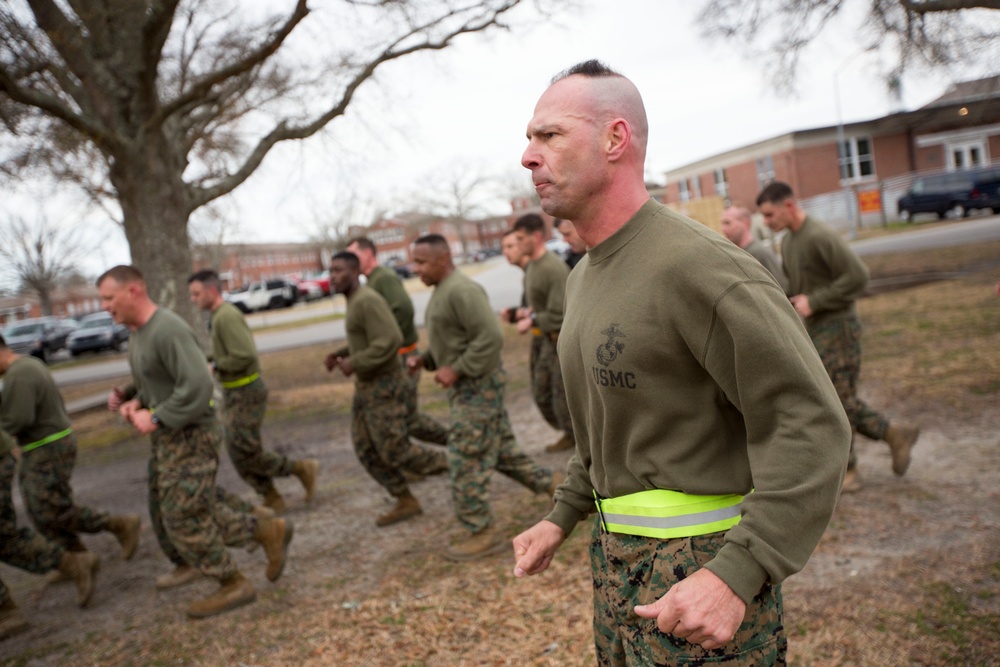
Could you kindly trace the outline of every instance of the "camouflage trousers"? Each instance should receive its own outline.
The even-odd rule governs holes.
[[[488,486],[493,469],[538,493],[546,492],[552,481],[552,471],[537,464],[521,450],[515,439],[504,403],[506,374],[501,367],[489,374],[478,378],[463,377],[448,389],[451,418],[448,447],[448,464],[455,510],[459,522],[473,533],[480,532],[492,523]]]
[[[563,432],[569,439],[574,440],[574,433],[557,352],[556,341],[546,334],[533,336],[530,355],[530,364],[532,388],[534,401],[545,419],[552,427]]]
[[[858,397],[857,388],[861,363],[861,326],[856,317],[844,318],[807,326],[807,330],[831,379],[854,431],[874,440],[882,440],[888,428],[888,420]],[[855,467],[856,457],[852,440],[849,467]]]
[[[595,518],[590,550],[594,595],[594,632],[597,662],[600,667],[646,667],[676,665],[730,665],[734,667],[754,667],[786,664],[787,641],[782,622],[782,599],[780,587],[766,585],[747,607],[746,615],[734,638],[723,647],[709,650],[658,630],[655,619],[644,619],[633,612],[634,605],[652,603],[664,595],[673,584],[687,577],[710,561],[724,544],[724,533],[667,540],[603,532]]]
[[[78,533],[95,533],[107,531],[109,523],[109,514],[75,504],[70,481],[76,460],[77,448],[75,436],[71,435],[23,453],[19,471],[19,482],[25,507],[38,532],[44,537],[72,551],[84,551],[85,547],[78,537]]]
[[[152,449],[148,470],[150,520],[163,553],[176,565],[189,564],[198,568],[203,574],[222,580],[238,571],[228,552],[226,546],[240,547],[249,545],[256,529],[256,516],[235,510],[227,502],[220,502],[215,480],[218,464],[218,452],[222,438],[221,424],[214,423],[173,429],[159,428],[151,434]]]
[[[57,568],[64,552],[62,547],[45,539],[27,527],[17,528],[12,495],[12,485],[16,464],[13,453],[0,457],[0,561],[7,564],[29,572],[41,574]],[[7,603],[11,600],[9,588],[0,580],[0,606]]]
[[[287,457],[262,448],[261,427],[265,416],[268,393],[264,380],[258,379],[245,386],[223,390],[223,420],[227,451],[234,466],[240,477],[260,495],[264,496],[275,490],[272,478],[290,476],[295,463]]]
[[[408,436],[408,408],[405,397],[408,385],[400,368],[370,380],[357,380],[352,406],[352,424],[351,433],[356,455],[368,473],[393,496],[398,497],[409,491],[401,470],[419,474],[431,474],[442,471],[446,464],[445,451],[412,443]]]
[[[409,373],[405,366],[407,357],[417,353],[414,351],[400,357],[404,375],[404,398],[406,409],[407,430],[410,437],[434,444],[446,446],[448,437],[448,428],[429,415],[419,411],[418,396],[418,390],[421,373]]]

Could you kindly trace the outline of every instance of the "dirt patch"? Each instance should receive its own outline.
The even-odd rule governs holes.
[[[257,603],[215,619],[192,623],[183,618],[187,602],[212,590],[212,582],[200,581],[179,590],[156,593],[152,580],[168,568],[145,519],[146,441],[133,439],[82,452],[73,483],[81,503],[144,516],[142,540],[135,560],[123,563],[109,535],[84,537],[103,563],[92,608],[77,610],[71,585],[45,587],[43,579],[2,565],[0,571],[33,627],[0,644],[0,664],[52,666],[73,665],[593,665],[586,528],[575,531],[548,573],[524,581],[513,578],[509,552],[473,564],[449,565],[438,554],[455,534],[447,480],[437,477],[413,486],[425,515],[399,526],[376,530],[373,519],[390,501],[358,465],[348,440],[350,383],[315,371],[309,348],[264,361],[274,399],[265,435],[271,447],[295,456],[310,455],[321,460],[320,490],[313,507],[303,507],[295,479],[278,480],[297,528],[289,565],[279,582],[267,583],[261,553],[232,552],[260,593]],[[806,569],[783,585],[793,665],[1000,665],[1000,410],[997,359],[1000,301],[988,291],[996,276],[984,275],[865,300],[860,307],[866,328],[863,396],[894,418],[916,418],[925,428],[907,476],[894,478],[886,446],[858,439],[863,491],[842,498],[831,525]],[[547,465],[564,466],[566,454],[544,454],[544,446],[558,436],[540,419],[527,391],[525,341],[511,336],[504,357],[512,377],[509,406],[516,434],[526,450]],[[544,514],[549,503],[502,477],[494,477],[492,492],[500,527],[511,537]],[[431,411],[443,418],[446,409],[440,392],[426,382],[421,395]],[[250,498],[251,494],[224,460],[220,483]]]

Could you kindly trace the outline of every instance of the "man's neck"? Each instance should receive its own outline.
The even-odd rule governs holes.
[[[737,245],[742,249],[746,249],[753,241],[754,239],[753,235],[748,232],[748,233],[743,236],[740,241]]]
[[[148,301],[137,308],[137,316],[132,326],[136,329],[141,328],[146,325],[155,313],[158,308],[158,305],[150,301]]]
[[[225,301],[221,294],[211,303],[209,310],[212,313],[216,312],[221,305],[226,302]]]
[[[803,226],[807,216],[804,210],[797,208],[789,225],[790,232],[796,233],[800,231]]]
[[[536,246],[533,252],[530,257],[530,261],[536,261],[546,254],[547,249],[543,242],[536,245]]]
[[[649,195],[644,186],[640,187],[636,186],[617,194],[612,192],[595,201],[594,206],[578,219],[571,219],[577,229],[578,234],[584,241],[588,248],[594,248],[611,236],[627,223],[649,200]]]

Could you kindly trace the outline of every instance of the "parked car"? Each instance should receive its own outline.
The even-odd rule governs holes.
[[[68,335],[76,327],[76,323],[71,321],[53,317],[42,317],[13,323],[4,330],[3,336],[8,346],[17,354],[29,354],[38,358],[47,363],[53,353],[66,348]]]
[[[68,335],[67,346],[71,355],[75,356],[90,351],[99,352],[105,350],[111,350],[120,351],[129,338],[129,331],[127,327],[114,321],[110,314],[103,312],[86,315],[80,321],[80,326]]]
[[[975,175],[973,181],[973,187],[969,195],[969,199],[966,205],[967,209],[988,210],[992,213],[1000,213],[1000,165],[982,170]]]
[[[290,307],[298,300],[298,291],[296,285],[289,280],[281,278],[251,283],[246,289],[229,293],[228,300],[245,313],[271,309]]]
[[[898,210],[900,218],[905,221],[911,221],[915,215],[923,213],[933,213],[940,219],[947,217],[966,218],[973,209],[1000,209],[1000,167],[989,167],[948,172],[918,177],[914,182],[909,192],[898,200]]]

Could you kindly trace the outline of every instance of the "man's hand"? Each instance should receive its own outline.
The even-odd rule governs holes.
[[[519,334],[524,334],[531,330],[533,325],[529,315],[528,317],[524,317],[518,320],[516,324],[516,328]]]
[[[801,294],[790,297],[790,301],[797,313],[803,318],[807,318],[811,316],[813,312],[810,306],[808,297],[804,294]]]
[[[648,619],[657,618],[657,627],[663,632],[671,634],[708,649],[718,648],[731,640],[741,624],[746,612],[746,605],[725,582],[708,569],[700,569],[685,579],[673,585],[665,595],[652,604],[635,606],[634,610],[637,615]]]
[[[158,425],[152,422],[152,413],[146,409],[140,409],[135,411],[131,415],[131,422],[138,432],[145,435],[151,433],[157,429]]]
[[[120,404],[118,410],[121,417],[127,422],[131,422],[133,413],[141,409],[141,404],[137,398],[121,403]]]
[[[407,357],[406,362],[406,366],[409,374],[412,375],[419,373],[424,367],[424,360],[422,355],[417,354]]]
[[[107,405],[109,411],[118,411],[121,407],[125,400],[125,392],[120,388],[114,385],[109,393]]]
[[[460,378],[451,366],[446,366],[437,370],[434,376],[434,379],[437,384],[444,388],[450,387]]]
[[[338,361],[339,357],[334,353],[330,353],[325,356],[324,362],[324,366],[328,372],[332,372],[334,368],[338,366]]]
[[[516,562],[514,570],[515,576],[520,577],[528,576],[540,573],[548,567],[552,560],[556,551],[566,539],[566,534],[559,526],[549,520],[543,520],[514,538],[513,543],[514,554]]]
[[[353,373],[353,366],[350,357],[337,357],[337,364],[344,375],[348,377]]]

